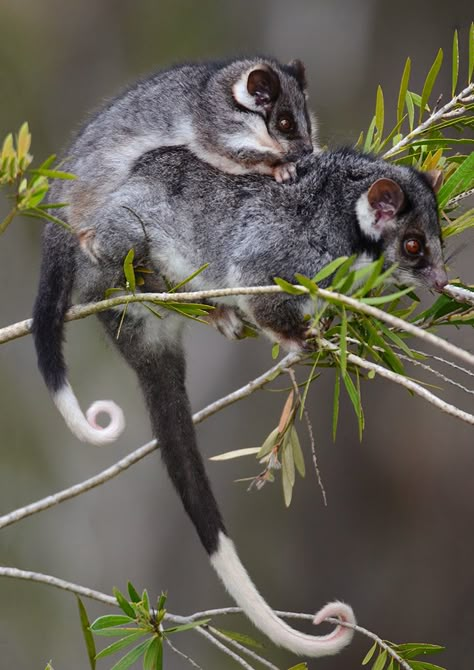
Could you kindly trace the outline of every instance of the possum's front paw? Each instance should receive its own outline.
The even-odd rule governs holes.
[[[208,313],[206,320],[222,334],[229,339],[235,340],[244,338],[245,325],[244,323],[235,310],[231,307],[220,305]]]
[[[94,263],[98,263],[100,259],[100,247],[97,242],[95,234],[95,230],[91,228],[86,228],[88,229],[83,229],[78,232],[77,235],[81,249]]]
[[[287,163],[285,164],[279,165],[273,168],[273,176],[275,180],[279,183],[295,181],[297,175],[296,166],[294,163]]]

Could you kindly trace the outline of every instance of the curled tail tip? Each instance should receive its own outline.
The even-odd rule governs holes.
[[[124,416],[120,407],[112,401],[104,400],[93,403],[84,416],[71,386],[68,383],[53,394],[53,400],[71,431],[79,440],[98,446],[105,445],[115,441],[123,431],[125,424]],[[97,421],[98,414],[106,414],[109,418],[109,422],[105,427],[101,427]]]
[[[316,613],[313,620],[314,625],[320,624],[328,618],[338,618],[342,623],[346,623],[352,626],[356,626],[356,619],[352,608],[347,604],[340,601],[334,601],[327,604]],[[328,642],[338,643],[334,651],[334,654],[352,641],[354,633],[354,628],[341,625],[337,625],[332,632],[323,637]]]

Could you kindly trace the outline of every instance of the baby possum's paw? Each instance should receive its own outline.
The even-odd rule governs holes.
[[[78,231],[77,235],[81,249],[94,263],[98,263],[100,259],[100,247],[96,240],[95,235],[95,230],[91,228],[87,228]]]
[[[244,323],[234,308],[222,305],[220,305],[208,313],[206,320],[222,334],[231,340],[242,339],[244,336],[245,325]]]
[[[296,180],[297,172],[295,163],[287,163],[285,164],[279,165],[273,168],[273,172],[272,173],[275,180],[279,183],[287,182],[291,182]]]

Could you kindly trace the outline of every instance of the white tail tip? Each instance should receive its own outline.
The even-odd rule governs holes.
[[[276,615],[257,590],[239,559],[232,541],[220,530],[218,538],[218,548],[210,557],[211,562],[230,594],[257,628],[267,635],[274,643],[291,651],[296,654],[308,657],[317,657],[338,654],[351,640],[355,631],[351,628],[339,625],[327,635],[319,636],[311,636],[294,629]],[[355,625],[356,621],[351,607],[338,601],[326,604],[316,615],[312,623],[317,624],[322,623],[327,617],[334,617],[345,623]]]
[[[112,401],[104,400],[93,403],[84,416],[71,386],[67,384],[53,395],[53,400],[71,431],[82,441],[101,446],[115,441],[122,432],[125,426],[125,421],[123,413],[120,407]],[[109,423],[103,428],[97,422],[98,414],[106,414],[109,418]]]

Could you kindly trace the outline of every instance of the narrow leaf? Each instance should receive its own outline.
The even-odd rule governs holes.
[[[147,634],[147,631],[140,629],[135,632],[135,633],[125,636],[113,643],[108,646],[99,652],[96,656],[96,660],[106,657],[113,654],[122,649],[128,646],[140,638]]]
[[[317,290],[317,286],[314,281],[305,276],[300,274],[301,273],[295,273],[295,277],[299,284],[300,284],[309,290],[310,294],[312,295],[316,294]]]
[[[68,180],[75,180],[76,176],[70,173],[65,172],[56,170],[52,170],[40,167],[41,168],[35,168],[28,171],[32,173],[50,178]]]
[[[305,477],[306,472],[305,467],[304,457],[297,432],[293,425],[290,430],[290,441],[293,453],[293,458],[295,466],[301,477]]]
[[[282,463],[283,472],[285,472],[292,487],[294,486],[295,482],[295,464],[294,462],[292,446],[291,447],[290,432],[283,443],[282,455],[281,459]]]
[[[387,650],[382,650],[377,659],[372,667],[372,670],[382,670],[385,666],[387,658]]]
[[[348,256],[342,256],[332,261],[324,267],[313,277],[312,282],[318,283],[322,281],[331,275],[344,263],[348,260]]]
[[[454,32],[452,52],[452,97],[456,96],[455,95],[458,80],[459,66],[459,51],[458,36],[458,32],[456,29]]]
[[[260,459],[264,457],[273,450],[277,443],[279,432],[278,427],[271,431],[271,432],[265,440],[259,451],[258,450],[257,459]]]
[[[346,374],[347,366],[347,320],[346,311],[344,307],[342,307],[341,327],[340,332],[340,358],[341,372],[343,376]]]
[[[127,584],[128,591],[130,598],[132,602],[136,603],[140,602],[140,597],[138,593],[131,582],[129,581]]]
[[[124,260],[123,267],[124,273],[128,286],[129,290],[134,293],[136,289],[136,284],[135,273],[134,269],[133,264],[135,253],[133,248],[128,251],[128,252]]]
[[[170,634],[184,631],[193,629],[208,624],[211,620],[209,617],[208,619],[204,619],[193,621],[189,623],[184,624],[168,628],[164,631],[166,634]]]
[[[414,127],[414,106],[412,97],[410,92],[408,91],[407,91],[405,100],[406,104],[409,124],[409,130],[412,131]]]
[[[294,295],[306,294],[307,292],[306,290],[299,287],[295,286],[289,282],[279,277],[275,277],[273,281],[287,293]]]
[[[292,414],[293,403],[294,397],[294,392],[292,389],[286,401],[281,414],[278,426],[278,433],[283,434],[287,426],[289,420]]]
[[[440,209],[443,209],[447,203],[453,196],[470,188],[474,180],[474,153],[471,153],[459,166],[443,185],[438,193],[438,204]]]
[[[376,121],[376,120],[375,116],[374,116],[368,129],[364,144],[363,151],[366,152],[370,152],[372,147],[372,143],[375,129]]]
[[[260,448],[244,448],[222,453],[218,455],[209,458],[209,460],[214,461],[222,461],[229,460],[240,457],[248,455],[257,454],[260,452]]]
[[[148,639],[135,647],[135,648],[131,650],[119,661],[113,666],[111,670],[128,670],[132,665],[136,661],[144,654],[151,643],[153,639]]]
[[[162,639],[158,637],[154,637],[150,644],[146,650],[143,661],[143,670],[161,670],[162,666],[163,656],[163,644]]]
[[[86,645],[90,667],[91,667],[91,670],[95,670],[96,666],[95,658],[96,654],[96,650],[95,643],[93,636],[90,629],[90,624],[86,610],[84,605],[79,597],[77,597],[81,627]]]
[[[474,69],[474,22],[472,22],[470,27],[469,36],[469,54],[468,77],[468,84],[471,83],[473,73]]]
[[[203,265],[194,272],[189,276],[172,288],[169,292],[171,293],[175,292],[181,288],[183,286],[187,284],[209,267],[209,263],[206,263]]]
[[[380,84],[377,89],[376,100],[375,124],[377,129],[378,137],[380,140],[383,134],[384,124],[384,98],[382,89]]]
[[[94,631],[119,626],[124,624],[135,623],[135,619],[131,617],[124,615],[106,615],[98,618],[91,624],[90,628]]]
[[[423,112],[427,104],[440,69],[443,59],[443,52],[441,48],[440,48],[427,76],[423,89],[421,97],[419,120],[421,123]]]
[[[403,113],[406,102],[406,100],[411,68],[411,59],[408,57],[405,64],[404,70],[402,75],[399,94],[397,108],[397,124],[400,124],[403,116]]]
[[[377,642],[375,642],[371,648],[369,650],[364,658],[362,662],[362,665],[366,665],[370,661],[378,647]]]
[[[340,389],[340,374],[339,370],[336,370],[335,379],[335,383],[333,401],[333,423],[332,428],[333,440],[335,443],[336,439],[339,413]]]
[[[118,604],[125,614],[130,617],[134,619],[135,617],[135,613],[133,608],[122,593],[115,587],[113,587],[113,593],[116,598]]]

